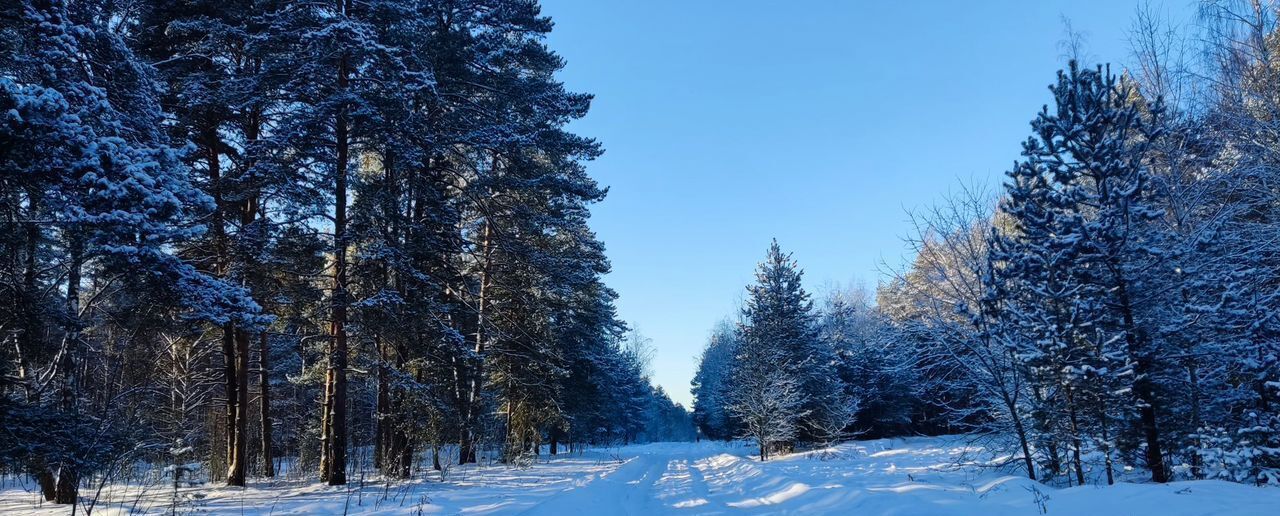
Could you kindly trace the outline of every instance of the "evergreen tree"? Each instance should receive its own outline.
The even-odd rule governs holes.
[[[1144,274],[1167,256],[1154,242],[1158,234],[1150,223],[1162,214],[1151,202],[1146,165],[1146,144],[1157,135],[1129,94],[1131,87],[1103,70],[1080,70],[1073,62],[1054,87],[1056,111],[1044,110],[1032,125],[1037,137],[1024,144],[1025,161],[1012,172],[1005,209],[1015,228],[1001,247],[1002,272],[1014,280],[1022,300],[1015,311],[1032,344],[1020,353],[1046,389],[1044,415],[1063,415],[1066,419],[1045,424],[1062,428],[1071,445],[1077,482],[1085,482],[1080,456],[1088,431],[1085,413],[1093,413],[1102,449],[1110,449],[1109,393],[1118,391],[1116,382],[1128,377],[1147,465],[1157,483],[1169,480],[1157,418],[1160,407],[1155,384],[1162,352],[1152,330],[1156,322],[1143,318],[1155,312],[1153,304],[1170,278]],[[1146,116],[1159,116],[1157,103]]]
[[[166,86],[161,102],[177,121],[171,128],[177,141],[189,141],[196,148],[185,157],[192,173],[190,181],[215,201],[207,236],[188,242],[183,254],[228,281],[247,286],[258,282],[262,272],[260,249],[268,245],[269,227],[264,200],[279,196],[289,178],[262,173],[264,168],[255,166],[269,110],[275,108],[263,70],[266,51],[260,40],[265,25],[250,13],[269,6],[249,1],[234,4],[203,2],[145,5],[138,17],[138,46],[143,56],[153,62]],[[226,482],[230,485],[244,485],[247,465],[249,406],[249,354],[252,342],[263,342],[264,334],[253,335],[249,329],[226,324],[221,328],[225,393]],[[270,442],[262,442],[264,467],[270,467]],[[269,410],[269,396],[260,396],[261,402]]]
[[[784,255],[775,239],[756,273],[756,283],[748,287],[749,296],[743,309],[742,340],[737,348],[731,376],[734,387],[729,408],[742,423],[748,436],[757,440],[762,461],[775,451],[790,451],[804,435],[804,423],[829,390],[820,392],[816,389],[832,377],[819,378],[813,373],[831,365],[816,363],[810,353],[817,346],[811,300],[801,285],[802,273],[790,255]]]
[[[712,439],[728,440],[735,437],[741,433],[729,409],[732,387],[730,376],[740,340],[740,335],[731,322],[723,321],[713,330],[710,338],[700,357],[697,369],[692,382],[692,392],[694,399],[693,419],[702,435]]]
[[[159,131],[161,117],[151,70],[134,55],[119,35],[100,24],[115,14],[96,4],[68,4],[51,0],[21,3],[23,48],[30,53],[14,60],[16,74],[0,78],[1,103],[9,114],[3,131],[5,176],[23,182],[4,189],[26,196],[13,208],[24,209],[27,267],[22,291],[43,282],[34,271],[41,256],[54,262],[39,264],[42,270],[52,265],[64,271],[63,299],[50,307],[57,312],[60,340],[30,338],[22,355],[43,372],[28,378],[26,402],[6,415],[12,429],[26,429],[17,434],[23,462],[33,469],[46,498],[61,503],[75,503],[80,479],[105,465],[110,454],[118,452],[110,447],[82,448],[95,441],[87,436],[109,429],[97,407],[87,406],[89,380],[84,374],[92,321],[86,319],[85,300],[98,299],[104,287],[128,276],[126,288],[138,298],[176,300],[184,319],[256,327],[264,322],[246,291],[216,280],[171,253],[172,245],[200,236],[204,228],[192,221],[211,207],[210,199],[189,184],[178,152]],[[86,275],[95,279],[89,285],[98,291],[84,292]],[[40,436],[52,427],[61,435]]]

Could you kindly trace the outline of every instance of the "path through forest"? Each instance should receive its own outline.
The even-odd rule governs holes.
[[[1195,481],[1164,484],[1125,483],[1056,489],[989,466],[992,454],[960,437],[862,440],[815,452],[798,453],[761,463],[751,455],[755,449],[738,443],[665,443],[598,449],[548,458],[529,468],[490,465],[451,469],[443,480],[423,475],[411,482],[387,483],[355,476],[352,487],[334,489],[311,480],[252,482],[246,489],[209,486],[183,488],[178,513],[249,514],[491,514],[543,516],[757,514],[960,515],[1139,515],[1159,507],[1162,515],[1268,515],[1280,506],[1280,490],[1221,481]],[[125,486],[107,486],[93,514],[170,513],[172,490],[163,486]],[[11,487],[0,491],[0,514],[67,514],[66,507],[37,506],[39,498],[32,490]],[[1134,470],[1128,476],[1141,479],[1144,473]]]
[[[883,514],[904,515],[949,514],[979,515],[1014,514],[1147,514],[1152,507],[1161,507],[1165,514],[1270,514],[1280,502],[1280,491],[1217,481],[1182,482],[1165,485],[1127,483],[1109,487],[1092,486],[1056,489],[979,466],[986,452],[957,438],[922,438],[857,442],[818,452],[796,454],[761,463],[745,454],[750,450],[717,444],[658,444],[623,449],[631,455],[622,466],[583,485],[554,494],[521,513],[531,515],[617,514],[625,515],[682,514]]]

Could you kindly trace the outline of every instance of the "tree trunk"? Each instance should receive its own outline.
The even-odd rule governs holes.
[[[326,348],[326,360],[328,364],[326,369],[321,417],[321,444],[319,470],[320,468],[320,479],[323,483],[329,481],[332,457],[331,452],[332,433],[331,422],[334,403],[334,379],[332,361],[331,357],[333,344],[332,334]]]
[[[28,201],[24,256],[23,289],[23,296],[14,298],[13,313],[22,313],[24,317],[20,338],[15,342],[18,368],[18,376],[23,385],[28,403],[33,405],[39,402],[38,393],[28,377],[29,366],[27,360],[28,353],[38,348],[37,322],[34,308],[37,304],[36,300],[37,258],[38,245],[41,238],[40,225],[36,222],[39,212],[39,195],[33,192],[28,192],[27,197]],[[40,457],[33,460],[29,467],[30,474],[36,479],[44,499],[51,502],[56,499],[56,480],[45,459]]]
[[[1198,367],[1194,358],[1189,358],[1187,362],[1188,378],[1191,391],[1191,422],[1196,436],[1193,441],[1193,445],[1197,450],[1201,447],[1202,442],[1199,436],[1203,426],[1200,413],[1201,397]],[[1194,479],[1203,479],[1203,460],[1198,453],[1191,453],[1191,474]]]
[[[262,436],[261,449],[263,465],[263,475],[269,478],[275,476],[272,448],[273,444],[272,433],[272,424],[270,416],[270,388],[269,377],[270,373],[268,336],[266,332],[262,332],[259,336],[259,361],[260,421]]]
[[[1156,403],[1154,391],[1150,381],[1151,365],[1147,352],[1145,335],[1140,335],[1136,325],[1129,296],[1127,295],[1126,282],[1119,272],[1119,265],[1113,264],[1112,269],[1117,280],[1117,294],[1120,304],[1129,356],[1134,362],[1133,391],[1139,402],[1140,421],[1146,445],[1146,458],[1153,482],[1164,483],[1170,481],[1170,476],[1164,465],[1156,414]]]
[[[413,443],[405,432],[398,432],[402,443],[399,456],[397,461],[399,478],[407,479],[411,476],[413,461],[413,452],[414,448]]]
[[[390,415],[389,405],[387,356],[384,340],[378,336],[374,336],[375,345],[378,355],[376,403],[375,402],[374,463],[374,468],[386,473],[386,464],[388,460],[388,447],[390,443],[389,435],[391,426],[389,421]]]
[[[333,246],[334,278],[331,306],[331,322],[326,389],[325,416],[322,429],[324,451],[321,464],[321,479],[331,485],[344,485],[346,481],[346,437],[347,382],[346,373],[348,348],[345,327],[347,316],[346,284],[347,278],[346,208],[347,200],[347,169],[349,156],[348,121],[345,107],[340,107],[335,120],[335,140],[336,144],[334,234]],[[345,90],[347,86],[347,55],[342,55],[339,60],[337,84],[339,91]],[[347,0],[338,0],[340,12],[345,13]]]
[[[459,445],[459,455],[458,464],[476,463],[476,454],[474,448],[474,444],[469,430],[463,430]]]
[[[240,329],[234,330],[234,362],[227,370],[233,374],[234,389],[229,381],[228,388],[229,394],[234,390],[235,398],[234,404],[229,404],[233,409],[230,415],[232,419],[227,429],[233,433],[229,440],[227,485],[244,486],[246,481],[247,453],[248,385],[248,354],[250,334]]]
[[[46,501],[52,502],[56,500],[56,480],[52,471],[43,461],[35,464],[33,468],[35,471],[33,474],[37,479],[42,495]]]
[[[28,403],[38,403],[38,394],[29,377],[30,366],[27,360],[28,354],[40,346],[38,313],[36,307],[42,304],[37,289],[38,262],[37,258],[39,241],[41,240],[41,230],[38,223],[40,194],[29,191],[26,197],[28,201],[24,256],[22,296],[13,296],[13,313],[22,315],[21,327],[19,337],[15,342],[16,362],[18,369],[18,376],[23,386]]]
[[[1015,429],[1023,455],[1024,465],[1027,470],[1028,476],[1030,480],[1036,480],[1036,475],[1034,463],[1030,450],[1027,432],[1017,409],[1015,401],[1009,400],[1006,396],[1006,402],[1009,406],[1010,413],[1014,423]]]
[[[474,457],[473,444],[469,429],[470,425],[469,418],[470,404],[468,399],[469,389],[470,361],[462,357],[451,357],[454,372],[455,398],[457,400],[460,417],[459,440],[459,453],[458,464],[466,464],[468,456]]]
[[[1102,443],[1101,447],[1105,457],[1105,469],[1108,485],[1114,485],[1114,467],[1108,429],[1109,423],[1104,402],[1100,399],[1098,403],[1098,416],[1100,424]]]
[[[490,280],[488,268],[490,258],[491,228],[487,220],[484,224],[481,259],[479,297],[477,305],[477,318],[474,347],[475,355],[474,365],[470,373],[470,379],[460,447],[459,464],[476,463],[474,445],[474,427],[480,401],[483,369],[483,354],[485,349],[484,332],[486,321],[486,310],[487,292]]]
[[[225,398],[224,431],[226,435],[225,450],[227,468],[226,485],[243,486],[245,479],[244,464],[243,407],[240,402],[246,399],[247,380],[240,370],[242,359],[238,355],[242,339],[246,338],[231,322],[222,326],[222,344]],[[230,270],[230,257],[226,226],[227,206],[222,194],[220,151],[221,142],[217,132],[217,122],[208,122],[202,132],[203,149],[215,205],[211,225],[213,230],[216,275],[225,280]]]
[[[408,430],[397,424],[404,409],[402,396],[398,391],[393,391],[388,394],[387,422],[385,430],[384,454],[382,460],[382,470],[386,476],[397,478],[406,478],[410,476],[413,459],[413,446]],[[395,351],[396,369],[403,371],[407,352],[400,344]],[[416,378],[422,382],[422,377],[420,373]]]
[[[1155,410],[1155,404],[1154,395],[1148,381],[1139,379],[1135,384],[1135,393],[1141,402],[1140,413],[1142,427],[1145,440],[1147,445],[1146,456],[1148,466],[1151,471],[1153,482],[1162,483],[1168,482],[1170,479],[1163,462],[1163,454],[1161,448]],[[1145,375],[1147,368],[1142,366],[1143,372],[1138,375]]]
[[[236,378],[236,344],[234,327],[229,323],[222,328],[222,341],[224,386],[226,399],[224,417],[225,448],[224,452],[227,468],[225,478],[227,485],[244,485],[242,480],[237,483],[237,468],[235,459],[237,446],[237,428],[236,419],[238,411],[237,404],[239,400],[238,385]]]
[[[67,279],[65,306],[67,322],[63,354],[59,367],[62,377],[60,392],[62,410],[75,418],[78,412],[78,370],[80,358],[80,326],[79,315],[80,311],[79,294],[83,263],[83,243],[78,234],[70,237],[69,247],[70,263]],[[64,460],[59,463],[53,501],[58,504],[73,504],[77,502],[80,476],[75,464]]]
[[[269,381],[270,377],[268,336],[265,329],[258,335],[259,359],[259,376],[261,444],[262,474],[267,477],[275,477],[272,449],[272,426],[270,418],[271,410]],[[241,212],[242,228],[250,228],[256,221],[263,226],[268,225],[262,192],[259,191],[244,201]],[[251,145],[256,144],[260,137],[263,115],[261,106],[253,106],[249,111],[245,126],[245,141]],[[261,275],[260,264],[256,262],[246,263],[246,269]],[[252,74],[261,73],[261,62],[255,58],[251,63]],[[253,168],[255,160],[250,160],[243,169],[247,171]],[[247,389],[247,377],[248,373],[246,368],[246,380],[242,388]],[[259,234],[267,234],[264,226]]]
[[[76,504],[78,500],[79,474],[72,465],[64,463],[59,471],[55,494],[54,503],[59,504]]]
[[[1082,440],[1080,434],[1080,428],[1073,390],[1069,388],[1067,390],[1067,404],[1069,421],[1071,429],[1071,438],[1073,465],[1076,475],[1077,485],[1083,486],[1085,483],[1085,479],[1082,467]]]

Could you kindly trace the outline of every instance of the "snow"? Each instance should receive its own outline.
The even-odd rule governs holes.
[[[592,450],[579,454],[561,455],[525,469],[500,466],[454,467],[441,483],[438,476],[404,483],[355,482],[346,488],[325,486],[314,482],[253,482],[248,488],[194,487],[180,490],[189,501],[178,512],[266,514],[320,514],[365,513],[408,514],[522,514],[532,516],[706,514],[1015,515],[1107,515],[1146,514],[1158,507],[1162,515],[1272,515],[1280,505],[1280,489],[1217,481],[1183,481],[1163,485],[1122,483],[1114,486],[1088,486],[1059,489],[985,467],[974,459],[991,457],[961,437],[862,440],[819,451],[791,454],[762,463],[752,456],[754,449],[739,443],[664,443]],[[163,513],[170,511],[171,488],[165,485],[145,486],[108,486],[94,514]],[[0,514],[67,514],[67,508],[36,507],[37,494],[11,484],[0,491]]]

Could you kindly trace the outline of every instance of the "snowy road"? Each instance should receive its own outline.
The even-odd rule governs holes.
[[[792,482],[781,491],[760,499],[750,494],[754,479],[762,478],[762,471],[752,462],[737,455],[723,452],[721,444],[701,447],[654,445],[641,450],[617,469],[586,485],[550,497],[523,513],[530,515],[563,515],[584,509],[597,510],[607,514],[632,515],[646,515],[676,512],[699,514],[764,506],[784,501],[788,496],[809,490],[807,484]]]
[[[670,453],[652,452],[633,457],[613,471],[598,478],[583,487],[569,489],[537,504],[521,514],[538,515],[566,515],[589,508],[596,510],[612,509],[613,514],[653,514],[661,512],[663,506],[660,496],[679,491],[682,487],[673,485],[679,483],[691,484],[687,456],[693,455],[688,453]],[[700,476],[696,483],[704,492],[706,488]]]
[[[1160,515],[1280,515],[1280,488],[1263,488],[1218,481],[1177,482],[1165,485],[1128,484],[1057,489],[978,465],[988,454],[956,437],[878,440],[848,443],[821,453],[794,454],[761,463],[749,455],[754,449],[720,443],[666,443],[593,450],[580,454],[560,455],[525,469],[496,466],[453,468],[442,482],[438,476],[401,483],[360,482],[345,488],[324,486],[308,479],[253,482],[247,489],[204,486],[184,489],[178,513],[247,514],[487,514],[546,516],[794,514],[919,515],[1080,515],[1095,516],[1152,514],[1158,507]],[[173,492],[161,484],[107,486],[93,514],[171,513]],[[66,508],[40,504],[32,487],[0,489],[0,514],[68,514]]]
[[[845,444],[826,454],[798,454],[762,463],[744,455],[749,450],[716,444],[690,445],[652,445],[624,449],[633,454],[622,466],[581,486],[549,496],[520,514],[545,516],[584,514],[648,515],[663,514],[746,514],[973,515],[1076,514],[1093,516],[1150,514],[1157,506],[1163,515],[1275,515],[1280,503],[1280,489],[1252,487],[1218,481],[1180,482],[1167,485],[1134,484],[1055,489],[1018,477],[955,464],[982,451],[955,440],[935,439],[884,440]]]

